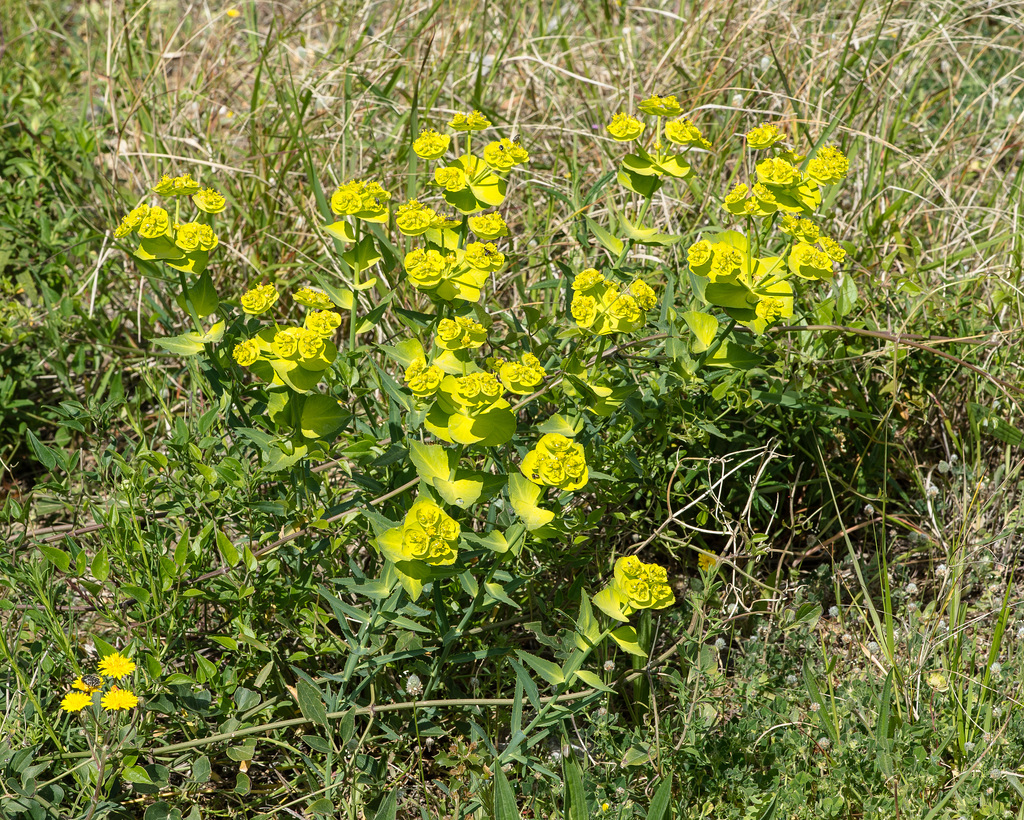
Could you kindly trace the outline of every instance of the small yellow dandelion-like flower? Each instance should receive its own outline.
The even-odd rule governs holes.
[[[139,702],[139,698],[133,693],[118,687],[114,687],[104,695],[101,700],[101,704],[105,710],[110,711],[122,710],[126,711],[136,707]]]
[[[131,660],[118,652],[114,652],[101,660],[98,668],[101,675],[105,677],[120,679],[132,673],[136,668],[136,664]]]
[[[71,713],[78,712],[91,704],[92,700],[91,694],[85,692],[73,691],[65,695],[60,704],[60,708],[64,711]]]
[[[72,684],[72,688],[79,691],[89,693],[95,692],[102,686],[103,682],[99,675],[88,674],[77,678]]]
[[[232,18],[238,18],[241,13],[237,8],[232,8],[227,9],[225,13],[227,17]]]

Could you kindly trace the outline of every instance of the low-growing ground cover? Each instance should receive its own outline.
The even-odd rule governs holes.
[[[1,815],[16,817],[323,816],[368,817],[1024,817],[1020,585],[1020,235],[1021,3],[981,3],[795,3],[251,4],[217,7],[154,2],[101,5],[4,4],[0,350],[0,457],[3,467]]]

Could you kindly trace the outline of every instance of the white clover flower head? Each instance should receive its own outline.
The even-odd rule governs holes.
[[[720,651],[725,648],[726,644],[725,640],[719,636],[716,640],[714,645],[716,649]]]
[[[811,712],[817,713],[820,709],[820,704],[817,702],[812,702],[809,707]]]
[[[1001,664],[997,661],[998,662],[993,662],[989,668],[992,675],[999,675],[1001,672]]]
[[[940,563],[935,569],[936,575],[940,577],[944,577],[948,571],[946,564]]]
[[[849,644],[852,640],[852,636],[848,633],[844,633],[841,637],[841,641],[845,644]]]
[[[610,672],[614,671],[615,667],[614,661],[609,659],[603,663],[603,668],[605,672]]]
[[[872,640],[868,642],[867,647],[868,651],[873,654],[877,653],[880,647],[878,643]]]
[[[406,693],[412,697],[418,697],[423,691],[423,684],[418,675],[411,673],[406,680],[405,689]]]
[[[1024,640],[1024,624],[1017,629],[1016,636],[1017,640]]]
[[[1003,712],[1002,708],[1000,706],[996,706],[992,708],[992,713],[994,717],[1001,717]]]
[[[995,768],[992,768],[988,773],[990,778],[994,780],[999,780],[1003,775],[1003,771]]]
[[[771,59],[767,56],[762,56],[760,63],[760,69],[762,73],[768,71],[771,66]]]
[[[948,627],[945,620],[940,620],[937,626],[937,631],[944,633],[948,631]]]
[[[786,675],[786,681],[787,685],[792,686],[796,685],[798,681],[797,675],[792,674]]]
[[[982,741],[986,744],[991,744],[993,739],[993,735],[989,732],[984,732],[982,736]]]
[[[863,510],[865,516],[873,516],[875,512],[875,509],[871,503],[865,503]]]
[[[738,605],[736,602],[732,602],[725,607],[725,610],[728,616],[734,616],[738,609]]]
[[[908,595],[914,595],[918,593],[918,586],[913,582],[909,582],[906,587],[905,590]]]
[[[912,601],[907,604],[908,611],[912,612],[916,612],[919,608],[917,602]]]
[[[817,740],[817,744],[821,749],[826,750],[831,747],[831,742],[827,737],[821,737]]]
[[[950,464],[945,460],[941,460],[938,464],[938,469],[940,473],[944,474],[948,473],[950,468]]]
[[[968,741],[964,743],[964,749],[968,752],[972,751],[975,747],[974,742]]]
[[[743,105],[744,99],[743,95],[737,92],[732,97],[730,101],[731,106],[735,108],[739,108]]]
[[[930,498],[936,497],[939,491],[937,486],[928,479],[925,484],[924,488],[926,495]]]
[[[603,717],[607,716],[607,708],[605,707],[600,707],[597,712],[597,716],[599,717]]]
[[[838,618],[840,613],[839,606],[832,605],[828,611],[829,617],[834,618]]]

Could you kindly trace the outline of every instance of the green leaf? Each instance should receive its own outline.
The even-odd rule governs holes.
[[[579,617],[577,618],[576,629],[574,636],[575,642],[578,648],[585,651],[596,645],[601,633],[600,626],[594,616],[590,600],[586,593],[582,591]]]
[[[589,230],[593,233],[604,247],[617,257],[621,254],[624,248],[624,243],[619,239],[606,230],[589,217],[584,216],[584,218]]]
[[[351,249],[342,255],[343,259],[354,269],[365,271],[378,263],[382,257],[372,236],[366,235]],[[364,289],[360,286],[356,289]]]
[[[135,766],[125,767],[121,772],[121,777],[128,782],[132,783],[152,785],[153,781],[143,767],[137,765]]]
[[[510,549],[511,545],[504,535],[498,530],[493,530],[485,536],[480,536],[474,533],[464,531],[461,536],[463,541],[473,545],[492,550],[497,553],[505,553]]]
[[[582,681],[589,687],[608,693],[614,693],[614,689],[605,684],[597,674],[589,670],[579,670],[575,673],[575,677]]]
[[[409,455],[420,479],[432,486],[436,486],[435,482],[441,480],[447,482],[451,474],[451,470],[449,462],[449,453],[442,445],[428,445],[414,440],[409,442]],[[450,499],[447,503],[453,503]]]
[[[139,245],[133,253],[138,258],[144,261],[161,260],[183,260],[187,254],[180,248],[166,235],[153,238],[142,238]]]
[[[39,545],[39,549],[47,560],[63,572],[67,572],[70,566],[70,557],[68,553],[55,547],[47,545]]]
[[[640,647],[636,630],[631,626],[623,626],[611,631],[611,636],[622,649],[629,653],[643,658],[647,658],[647,653]]]
[[[328,725],[326,708],[320,690],[303,678],[299,678],[296,687],[296,696],[301,713],[307,719],[314,723],[324,727]]]
[[[495,820],[522,820],[518,809],[512,789],[501,767],[500,759],[494,762],[494,791],[493,800],[494,804]]]
[[[230,566],[234,566],[239,561],[239,553],[234,545],[223,531],[219,529],[217,531],[217,545],[220,553],[225,562]]]
[[[645,765],[654,759],[655,754],[650,745],[642,743],[629,747],[620,762],[621,767]]]
[[[302,409],[300,428],[303,436],[311,439],[326,440],[333,438],[335,433],[343,426],[349,415],[333,397],[321,394],[317,394],[307,397]]]
[[[57,458],[53,450],[42,443],[31,430],[26,430],[26,434],[31,448],[37,459],[45,466],[47,470],[51,471],[57,466]]]
[[[202,318],[214,313],[218,309],[219,299],[211,277],[208,271],[203,273],[195,283],[188,290],[188,296],[198,316]]]
[[[774,820],[777,804],[778,794],[773,794],[769,802],[758,816],[757,820]]]
[[[397,813],[397,799],[398,789],[391,789],[388,794],[387,798],[383,802],[381,806],[374,816],[373,820],[395,820]]]
[[[545,660],[523,650],[516,650],[517,656],[535,670],[543,679],[554,686],[565,682],[565,676],[560,666],[550,661]]]
[[[710,347],[718,331],[719,323],[717,318],[706,313],[691,310],[681,314],[687,325],[698,341],[693,346],[693,352],[702,353]]]
[[[96,580],[102,583],[109,577],[109,563],[106,545],[102,545],[95,555],[91,564],[91,571]]]
[[[356,237],[353,228],[348,222],[341,220],[325,226],[323,230],[333,237],[347,243],[355,243]]]
[[[157,345],[172,353],[181,356],[192,356],[197,354],[203,350],[203,342],[200,341],[200,335],[195,332],[188,332],[177,336],[158,338],[151,340]]]
[[[523,692],[533,708],[538,711],[541,709],[539,690],[536,684],[522,665],[509,658],[508,661],[515,671],[517,682],[522,688]]]
[[[543,434],[559,434],[573,439],[583,426],[583,418],[578,418],[573,422],[561,415],[557,414],[552,416],[537,426],[537,430]]]
[[[672,777],[670,773],[663,781],[659,787],[650,805],[647,815],[647,820],[668,820],[671,795]]]
[[[518,473],[514,473],[509,476],[508,490],[510,502],[518,516],[522,519],[528,530],[535,530],[550,523],[555,517],[554,512],[542,509],[537,504],[543,490]]]
[[[566,784],[565,795],[565,803],[562,814],[565,820],[587,820],[588,816],[586,797],[581,768],[574,755],[570,753],[563,757],[563,778]]]

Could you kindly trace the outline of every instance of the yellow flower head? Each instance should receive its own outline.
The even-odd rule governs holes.
[[[246,339],[237,344],[232,351],[232,355],[234,359],[240,366],[245,367],[250,366],[258,360],[260,356],[260,347],[258,343],[255,339]]]
[[[535,448],[528,453],[520,465],[520,470],[525,477],[534,483],[543,486],[553,486],[566,491],[575,491],[586,485],[589,479],[583,446],[560,434],[546,434],[539,441]]]
[[[797,242],[791,250],[788,259],[788,266],[791,272],[803,278],[810,279],[830,279],[834,272],[832,258],[825,252],[805,242]]]
[[[126,236],[141,225],[143,221],[148,215],[150,209],[148,205],[142,204],[132,210],[122,218],[121,223],[115,231],[115,236],[119,238]]]
[[[842,263],[846,256],[846,250],[840,246],[838,242],[826,236],[822,236],[818,238],[818,244],[828,255],[834,262]]]
[[[605,127],[614,140],[622,142],[628,142],[638,139],[643,133],[645,126],[641,121],[631,116],[624,113],[617,113],[613,118],[610,124]]]
[[[436,211],[414,199],[398,207],[396,211],[396,225],[405,236],[417,236],[423,234],[432,227],[437,218]]]
[[[491,241],[500,237],[508,236],[508,227],[501,215],[497,212],[488,214],[468,217],[469,227],[478,238],[485,241]]]
[[[192,197],[193,203],[202,211],[209,214],[214,214],[222,212],[226,207],[226,200],[221,194],[211,188],[206,188],[195,193]]]
[[[225,13],[229,18],[238,18],[241,13],[238,9],[232,7],[227,9]]]
[[[502,362],[498,369],[499,378],[506,390],[517,395],[526,395],[536,391],[541,384],[546,373],[538,358],[533,353],[523,353],[519,363],[511,362]]]
[[[174,177],[167,175],[163,175],[161,179],[152,189],[155,193],[162,195],[179,196],[194,194],[200,190],[200,185],[194,180],[189,173]]]
[[[101,660],[98,668],[101,675],[105,677],[120,679],[125,677],[130,674],[136,669],[136,665],[133,661],[117,652],[114,652]]]
[[[724,198],[723,208],[730,213],[738,215],[745,213],[747,196],[749,192],[748,186],[742,183],[738,183],[734,187]]]
[[[762,296],[755,307],[755,313],[766,325],[770,325],[786,316],[786,304],[781,300],[771,296]]]
[[[325,348],[325,344],[323,336],[315,330],[310,328],[297,329],[296,335],[297,339],[298,352],[302,359],[313,359],[319,357]]]
[[[799,185],[802,180],[800,171],[784,159],[776,157],[770,157],[756,164],[757,178],[762,184],[783,187],[789,187]]]
[[[167,235],[171,226],[169,214],[166,210],[160,207],[149,208],[145,216],[137,227],[137,231],[140,236],[147,239],[152,239]]]
[[[72,685],[72,689],[91,694],[101,688],[103,681],[100,676],[93,674],[89,674],[76,678]]]
[[[219,240],[208,225],[192,222],[191,223],[179,224],[175,226],[174,239],[176,245],[187,253],[212,250],[218,244]]]
[[[716,557],[702,553],[698,555],[697,561],[699,569],[704,572],[710,572],[716,568],[718,564]]]
[[[760,126],[754,128],[747,132],[745,136],[748,147],[757,150],[768,148],[786,138],[785,132],[780,131],[776,125],[769,123],[765,123]]]
[[[302,305],[308,308],[327,310],[335,306],[330,298],[324,293],[320,291],[313,290],[307,287],[302,287],[293,296],[293,300]]]
[[[682,146],[691,146],[696,145],[706,149],[711,147],[710,141],[703,137],[699,129],[686,117],[665,124],[665,136],[669,141]]]
[[[351,216],[372,221],[380,221],[386,218],[389,212],[386,206],[392,195],[381,187],[379,183],[372,181],[360,181],[354,180],[339,186],[332,195],[330,204],[333,212],[341,216]]]
[[[424,358],[420,357],[416,360],[405,370],[404,379],[413,394],[420,398],[428,398],[436,393],[444,376],[443,370],[433,364],[428,366]]]
[[[499,252],[496,246],[492,243],[469,243],[465,249],[465,262],[475,269],[488,272],[498,271],[505,263],[505,255]]]
[[[687,259],[691,270],[699,275],[705,275],[710,266],[713,253],[713,245],[708,239],[702,239],[689,247],[687,251]]]
[[[415,287],[422,290],[428,290],[440,284],[442,276],[447,266],[446,259],[437,250],[431,249],[425,250],[417,248],[406,255],[404,265],[407,274]]]
[[[458,547],[461,531],[460,525],[429,498],[421,496],[414,503],[405,517],[402,528],[402,552],[411,560],[420,560],[433,565],[445,565],[454,563],[457,557]]]
[[[276,288],[269,284],[264,284],[251,289],[241,296],[240,302],[244,312],[250,315],[258,315],[266,311],[277,301],[279,294]]]
[[[465,173],[462,169],[452,166],[443,167],[435,169],[434,175],[435,183],[450,192],[458,192],[464,190],[468,184],[468,179]]]
[[[629,291],[631,295],[640,309],[645,312],[650,310],[656,305],[656,296],[652,288],[641,280],[634,280],[629,287]]]
[[[304,323],[305,327],[313,331],[322,337],[330,337],[340,325],[341,321],[340,315],[332,311],[326,310],[307,313]]]
[[[451,136],[443,135],[433,129],[424,129],[413,143],[413,152],[421,158],[429,160],[438,159],[446,153],[451,141]]]
[[[657,95],[653,95],[639,103],[639,109],[644,113],[651,115],[664,117],[669,116],[678,116],[681,112],[681,107],[674,95],[663,97]]]
[[[457,113],[447,125],[457,131],[476,131],[485,129],[491,126],[491,122],[478,111],[475,110],[468,114],[464,113]]]
[[[109,711],[128,710],[135,708],[139,702],[138,697],[131,692],[118,687],[114,687],[101,698],[101,704],[105,710]]]
[[[79,712],[92,703],[92,695],[85,692],[72,691],[65,695],[60,704],[60,708],[64,711],[71,713]]]
[[[572,285],[573,290],[582,293],[586,293],[606,283],[605,277],[594,268],[588,268],[581,271],[575,278]]]
[[[656,564],[645,564],[634,556],[627,556],[618,559],[615,564],[613,585],[624,603],[632,610],[665,608],[675,603],[675,596],[667,581],[667,574],[664,568]]]
[[[286,359],[295,356],[298,350],[297,328],[285,328],[277,332],[274,337],[272,344],[273,352],[280,358]]]
[[[508,139],[503,139],[498,141],[494,141],[485,146],[483,153],[484,162],[495,172],[502,173],[508,172],[513,167],[528,161],[529,157],[526,151],[519,145]]]
[[[818,151],[814,158],[809,161],[807,168],[807,173],[810,178],[821,184],[834,184],[845,178],[849,170],[849,161],[841,151],[833,145],[826,145]]]
[[[814,222],[809,219],[795,217],[789,214],[784,214],[779,223],[779,230],[784,233],[792,235],[798,240],[812,244],[818,241],[820,234],[820,229]]]
[[[453,319],[442,319],[439,323],[435,337],[435,342],[440,349],[451,351],[463,349],[477,348],[483,345],[487,339],[486,327],[467,317],[457,317]]]

